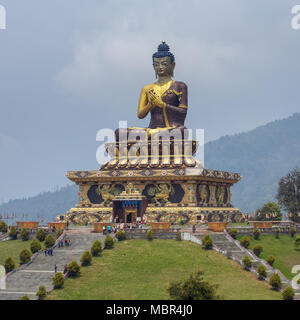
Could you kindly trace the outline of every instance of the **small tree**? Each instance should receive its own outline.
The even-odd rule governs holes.
[[[292,287],[288,286],[282,291],[282,296],[283,300],[293,300],[295,293],[294,289]]]
[[[205,235],[202,239],[202,248],[208,250],[213,248],[213,240],[209,234]]]
[[[176,235],[176,239],[177,241],[181,241],[181,232],[177,232]]]
[[[30,261],[31,255],[30,251],[27,249],[23,249],[25,250],[22,250],[19,256],[20,260],[20,264],[22,265],[28,263]]]
[[[202,277],[203,273],[202,271],[199,271],[194,274],[191,274],[188,279],[181,281],[176,282],[172,282],[167,289],[169,293],[171,299],[176,300],[215,300],[220,298],[216,292],[219,285],[211,285],[208,281],[204,281],[204,278]]]
[[[248,248],[250,245],[250,238],[248,236],[244,236],[240,239],[240,243],[243,247]]]
[[[246,270],[250,270],[252,266],[252,262],[249,256],[247,255],[245,255],[242,261],[243,265],[244,265],[244,269]]]
[[[258,273],[258,278],[259,280],[263,280],[267,277],[267,273],[266,268],[263,264],[259,264],[257,271]]]
[[[112,249],[114,245],[114,242],[112,237],[108,235],[107,235],[104,242],[105,246],[105,249]]]
[[[238,230],[236,229],[230,229],[228,233],[229,233],[230,236],[234,239],[236,239],[237,233],[238,235]]]
[[[261,213],[257,216],[258,221],[259,220],[263,220],[280,221],[282,217],[281,210],[280,212],[280,207],[274,202],[268,202],[261,208],[256,211]]]
[[[46,238],[45,241],[44,246],[45,244],[45,248],[50,248],[54,246],[55,242],[55,240],[52,235],[49,234]]]
[[[273,273],[273,275],[271,277],[269,282],[270,284],[274,290],[279,290],[281,288],[282,284],[280,276],[279,277],[278,273]]]
[[[300,236],[296,236],[294,242],[294,244],[297,250],[299,249],[300,245]]]
[[[266,259],[267,263],[271,265],[272,266],[273,266],[275,259],[273,256],[268,256]]]
[[[262,245],[258,244],[254,246],[253,251],[255,255],[259,257],[261,253],[263,250],[263,249]]]
[[[89,251],[85,251],[82,255],[80,262],[81,262],[81,266],[87,266],[91,265],[92,257],[91,253]]]
[[[22,296],[20,300],[30,300],[28,296],[27,295],[23,295],[25,296]]]
[[[63,287],[64,283],[64,277],[62,273],[61,272],[57,272],[54,276],[52,280],[52,281],[54,288],[55,289],[59,289]]]
[[[46,237],[46,233],[45,233],[44,229],[38,229],[36,236],[37,239],[41,242],[43,242],[44,241]]]
[[[291,227],[290,230],[290,234],[293,239],[296,233],[296,228],[295,227]]]
[[[15,264],[14,260],[10,257],[9,257],[5,260],[4,265],[5,268],[7,274],[8,273],[15,269]]]
[[[99,256],[101,254],[102,250],[101,242],[98,240],[94,241],[94,242],[91,248],[91,252],[92,256]]]
[[[17,239],[17,230],[15,226],[11,226],[9,230],[9,237],[14,240]]]
[[[7,224],[3,221],[0,221],[0,232],[5,233],[7,232],[8,228]]]
[[[255,240],[258,240],[261,234],[260,230],[258,229],[254,229],[253,232],[253,236]]]
[[[33,254],[41,250],[41,246],[40,242],[36,239],[33,239],[30,245],[30,249]]]
[[[38,300],[44,300],[47,294],[45,286],[40,286],[38,291],[37,291],[36,295],[38,298]]]
[[[153,231],[151,230],[150,229],[147,233],[147,239],[150,241],[154,240],[153,239]]]
[[[27,229],[28,228],[23,228],[21,231],[20,238],[21,236],[22,241],[28,241],[29,239],[29,233]]]
[[[119,242],[120,241],[126,240],[126,235],[125,231],[121,230],[118,230],[116,234],[116,236]]]
[[[67,266],[67,271],[69,272],[69,276],[71,277],[75,277],[80,275],[80,267],[76,261],[75,260],[73,261],[68,265]]]
[[[279,228],[275,228],[275,238],[278,239],[279,239]]]

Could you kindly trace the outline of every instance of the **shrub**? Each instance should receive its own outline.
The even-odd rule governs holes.
[[[254,229],[253,232],[253,236],[255,240],[258,240],[261,234],[260,230],[258,229]]]
[[[176,300],[215,300],[220,298],[217,296],[216,291],[218,287],[217,285],[211,285],[208,281],[204,281],[203,274],[203,272],[199,271],[194,274],[191,274],[188,279],[182,281],[176,282],[172,282],[167,289],[169,293],[171,299]]]
[[[293,238],[296,233],[296,228],[295,227],[291,227],[290,230],[290,234],[292,238]]]
[[[92,257],[91,253],[89,251],[85,251],[82,255],[80,262],[81,262],[81,266],[87,266],[91,265]]]
[[[46,233],[45,233],[44,229],[38,229],[36,236],[37,239],[41,242],[43,242],[44,241],[46,237]]]
[[[278,290],[280,289],[282,285],[280,275],[279,277],[278,273],[273,273],[273,275],[271,277],[269,282],[272,287],[274,290]]]
[[[64,283],[64,277],[62,273],[61,272],[57,272],[54,276],[52,280],[52,281],[54,288],[55,289],[59,289],[63,287]]]
[[[263,264],[259,264],[257,271],[258,272],[258,276],[259,280],[263,280],[267,277],[267,273],[266,268]]]
[[[24,227],[21,231],[20,238],[21,236],[22,241],[28,241],[29,239],[29,233],[27,229],[25,228]]]
[[[33,254],[41,250],[41,246],[40,242],[36,239],[33,239],[30,245],[30,249]]]
[[[236,229],[230,229],[229,231],[229,235],[234,239],[236,239],[237,233],[238,235],[238,230]]]
[[[0,232],[5,233],[7,232],[8,228],[7,224],[3,221],[1,221],[0,224]]]
[[[38,298],[38,300],[44,300],[47,294],[45,286],[40,286],[38,291],[37,291],[36,295]]]
[[[9,257],[5,260],[4,265],[5,268],[7,274],[8,273],[15,269],[15,264],[14,260],[10,257]]]
[[[212,249],[213,245],[213,240],[209,234],[205,235],[202,239],[202,248],[207,250]]]
[[[300,277],[297,281],[297,284],[300,285]]]
[[[181,241],[181,232],[177,232],[176,235],[176,239],[177,241]]]
[[[55,242],[55,240],[52,235],[49,234],[46,238],[45,241],[44,246],[45,244],[45,248],[50,248],[54,246]]]
[[[94,241],[94,242],[91,248],[91,252],[92,256],[99,256],[101,254],[102,250],[101,242],[98,240]]]
[[[266,259],[267,263],[271,265],[272,266],[273,266],[275,259],[273,256],[268,256]]]
[[[300,243],[300,236],[296,236],[295,239],[294,243],[297,250],[299,249]]]
[[[23,295],[25,296],[22,296],[20,300],[30,300],[28,296],[27,295]]]
[[[9,237],[14,240],[17,239],[17,230],[15,226],[11,226],[9,230]]]
[[[275,228],[275,238],[278,239],[279,239],[279,228]]]
[[[67,271],[69,272],[69,276],[71,277],[75,277],[80,275],[80,267],[76,261],[72,261],[68,266],[67,264]]]
[[[112,249],[114,245],[114,242],[112,237],[108,235],[107,235],[104,242],[105,248],[106,249]]]
[[[126,240],[126,235],[125,231],[121,230],[118,230],[116,234],[116,236],[118,240],[119,241]]]
[[[20,260],[20,264],[22,264],[20,265],[28,263],[30,261],[31,255],[30,251],[27,249],[23,249],[25,250],[22,250],[19,256]]]
[[[259,257],[261,253],[263,250],[263,249],[262,245],[258,244],[254,246],[253,251],[255,255]]]
[[[154,240],[153,239],[153,231],[151,230],[150,229],[147,233],[147,239],[150,241]]]
[[[243,247],[248,248],[250,244],[250,238],[248,236],[244,236],[240,239],[240,243]]]
[[[58,239],[63,233],[63,229],[62,231],[61,229],[57,231],[56,234],[56,239]]]
[[[244,265],[244,269],[246,270],[250,270],[252,265],[252,262],[249,256],[247,255],[245,255],[242,261],[243,265]]]
[[[283,300],[293,300],[295,293],[294,289],[292,287],[288,286],[282,291],[282,296]]]

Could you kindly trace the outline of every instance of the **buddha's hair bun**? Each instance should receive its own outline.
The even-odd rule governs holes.
[[[152,58],[154,61],[154,58],[159,58],[166,57],[166,56],[170,57],[172,64],[175,60],[175,58],[173,54],[169,51],[170,49],[168,45],[167,45],[165,41],[161,41],[163,42],[158,46],[158,51],[153,54]]]

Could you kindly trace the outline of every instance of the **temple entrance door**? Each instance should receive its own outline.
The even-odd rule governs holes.
[[[137,208],[125,208],[125,223],[134,223],[136,222],[137,212]]]

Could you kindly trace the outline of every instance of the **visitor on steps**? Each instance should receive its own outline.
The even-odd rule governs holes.
[[[193,233],[197,232],[196,231],[196,227],[197,226],[193,225],[192,230]]]
[[[109,235],[111,232],[111,226],[109,224],[107,228],[108,230]]]

